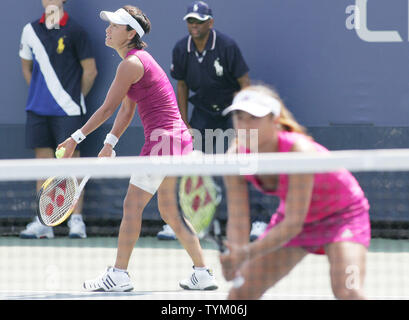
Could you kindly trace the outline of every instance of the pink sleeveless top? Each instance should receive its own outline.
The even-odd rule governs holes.
[[[307,223],[318,220],[335,213],[341,213],[343,212],[352,214],[358,211],[365,211],[369,210],[369,204],[360,186],[357,181],[349,171],[345,170],[340,170],[336,172],[326,173],[318,173],[314,175],[314,183],[310,206],[305,221]],[[263,189],[260,179],[255,175],[246,176],[246,180],[252,183],[257,189],[265,194],[277,196],[280,198],[280,203],[276,213],[283,215],[285,214],[285,203],[288,190],[289,180],[289,176],[285,174],[279,174],[277,189],[273,191]],[[278,152],[290,152],[295,142],[299,139],[309,139],[302,134],[284,131],[280,131],[278,135]],[[318,152],[329,152],[326,148],[313,141]]]
[[[144,129],[145,139],[145,144],[140,155],[168,155],[183,154],[191,152],[192,148],[192,138],[184,122],[181,117],[176,98],[173,88],[166,74],[149,53],[143,50],[133,49],[126,56],[134,55],[138,57],[144,66],[144,75],[139,81],[131,86],[127,95],[129,98],[137,103],[137,109]]]

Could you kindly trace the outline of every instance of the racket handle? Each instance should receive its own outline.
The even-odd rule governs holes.
[[[86,175],[82,180],[78,188],[79,191],[81,192],[83,188],[84,188],[86,183],[87,183],[90,178],[90,175]]]

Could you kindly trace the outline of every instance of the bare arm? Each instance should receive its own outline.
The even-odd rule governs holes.
[[[252,259],[261,256],[278,249],[301,232],[310,205],[314,181],[314,174],[296,174],[289,176],[289,185],[286,199],[285,214],[284,219],[270,230],[264,238],[249,244],[238,246],[237,241],[230,243],[230,238],[227,246],[230,251],[230,255],[220,259],[222,263],[224,274],[227,280],[232,280],[243,262],[247,259]],[[310,152],[315,151],[313,145],[308,142],[295,143],[292,151],[303,152]],[[229,212],[229,220],[230,218],[230,210]]]
[[[95,112],[81,129],[82,133],[86,136],[102,125],[106,120],[110,118],[117,109],[125,97],[131,85],[141,79],[144,73],[144,69],[142,64],[136,56],[134,56],[125,60],[119,65],[115,79],[112,83],[104,102],[96,112]],[[76,142],[71,138],[69,138],[57,147],[59,148],[65,147],[66,151],[64,157],[71,157],[76,147]]]
[[[109,118],[110,118],[119,106],[125,97],[130,87],[133,83],[138,81],[142,78],[144,70],[141,61],[135,57],[137,60],[125,60],[119,65],[116,76],[109,90],[105,100],[101,106],[93,115],[81,129],[81,130],[85,136],[97,129],[101,125]]]
[[[241,88],[242,89],[246,88],[246,87],[250,86],[251,82],[248,74],[247,72],[246,74],[236,80],[238,81]]]
[[[187,85],[184,80],[179,80],[177,83],[177,100],[182,119],[188,127],[189,129],[190,127],[188,120],[188,101],[189,89]]]
[[[289,175],[289,183],[288,192],[286,197],[285,216],[283,220],[276,226],[270,230],[266,237],[262,240],[250,245],[246,248],[247,254],[251,257],[255,257],[276,250],[301,232],[310,205],[314,181],[314,174],[295,174],[293,175]],[[294,144],[292,151],[297,152],[315,152],[316,150],[313,144],[304,140],[299,141]]]
[[[22,68],[23,76],[29,86],[31,82],[31,81],[33,66],[33,62],[34,61],[30,60],[21,59]]]
[[[97,70],[96,66],[95,59],[91,58],[89,59],[85,59],[80,62],[83,70],[83,73],[81,83],[82,92],[85,97],[86,97],[92,88],[96,77],[98,73]]]
[[[227,239],[229,243],[242,246],[247,244],[249,242],[250,224],[250,213],[247,182],[242,176],[225,176],[224,181],[226,189],[228,215],[227,230]]]
[[[250,211],[248,189],[247,183],[243,176],[224,176],[224,182],[226,190],[228,216],[227,219],[227,244],[229,250],[232,246],[242,248],[247,245],[249,241],[250,225]],[[235,276],[235,262],[229,255],[221,254],[220,260],[224,277],[228,280],[232,280]],[[227,152],[228,153],[232,154],[236,153],[236,143],[233,143]]]
[[[129,126],[134,116],[136,109],[136,102],[132,101],[129,97],[125,97],[120,108],[118,113],[115,119],[111,132],[114,135],[118,138],[120,138],[125,131]]]
[[[219,257],[223,267],[223,273],[227,281],[233,280],[244,261],[262,256],[276,250],[281,247],[301,232],[306,215],[307,214],[311,198],[311,194],[313,183],[313,175],[290,175],[289,188],[286,200],[285,216],[283,220],[271,229],[263,239],[247,244],[242,241],[241,247],[238,240],[232,241],[229,239],[226,245],[230,252],[229,255]],[[244,222],[245,219],[237,220],[237,229],[239,229],[239,223]],[[235,216],[230,215],[229,209],[229,220]],[[243,232],[240,236],[244,236]],[[248,233],[246,238],[248,240]],[[238,236],[239,234],[236,230]]]
[[[265,238],[250,245],[246,249],[247,258],[253,258],[270,252],[278,249],[302,231],[304,221],[308,211],[311,199],[313,184],[313,175],[309,174],[299,174],[289,176],[289,188],[286,200],[285,217],[279,224],[272,228]]]
[[[227,208],[228,212],[227,229],[227,238],[228,242],[237,245],[245,245],[249,242],[250,224],[250,211],[248,189],[247,183],[244,177],[236,175],[234,176],[224,176],[224,182],[226,190]],[[236,139],[228,149],[227,154],[236,154],[238,143]]]
[[[224,253],[220,256],[220,260],[223,274],[226,280],[230,281],[236,277],[236,273],[239,267],[246,257],[241,258],[241,260],[235,259],[235,252],[241,252],[241,249],[246,247],[249,241],[250,225],[250,214],[247,183],[242,176],[226,176],[224,179],[228,203],[227,239],[226,246],[228,250],[228,254]]]
[[[132,120],[136,110],[136,102],[132,101],[129,97],[125,97],[119,110],[110,133],[117,137],[119,139],[129,126]],[[105,143],[100,152],[98,156],[101,157],[110,157],[112,153],[113,147],[110,143]]]

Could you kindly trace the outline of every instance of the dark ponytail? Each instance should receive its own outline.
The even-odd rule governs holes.
[[[137,21],[147,35],[150,32],[151,28],[151,23],[150,21],[144,13],[138,8],[134,6],[128,5],[123,7],[124,11],[125,10]],[[128,45],[129,48],[143,49],[147,47],[147,44],[143,41],[141,39],[138,33],[136,33],[135,37],[132,39]],[[127,29],[129,31],[133,30],[132,26],[131,28],[128,24]]]

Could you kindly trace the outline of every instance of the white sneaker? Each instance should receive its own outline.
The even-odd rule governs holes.
[[[87,237],[86,232],[86,227],[81,215],[79,214],[73,214],[68,222],[69,231],[69,235],[68,233],[69,238],[79,238],[83,239]]]
[[[268,225],[267,223],[260,221],[256,221],[252,223],[252,228],[250,234],[250,241],[252,241],[256,240],[259,236],[263,234],[266,229]]]
[[[175,233],[172,228],[168,225],[167,224],[163,226],[163,230],[162,230],[157,233],[157,238],[160,240],[175,240],[177,239]]]
[[[193,267],[194,270],[190,278],[183,280],[179,283],[181,288],[188,290],[214,290],[218,289],[218,285],[212,272],[209,268],[197,269]]]
[[[86,281],[83,283],[83,287],[86,291],[101,292],[128,292],[133,290],[133,286],[130,280],[130,277],[127,271],[118,271],[112,267],[108,267],[106,271],[101,275],[95,279]]]
[[[34,221],[28,224],[25,230],[23,230],[20,234],[20,238],[25,239],[36,239],[47,238],[49,239],[54,238],[54,235],[52,227],[49,227],[42,224],[38,218],[39,217],[35,217]]]

